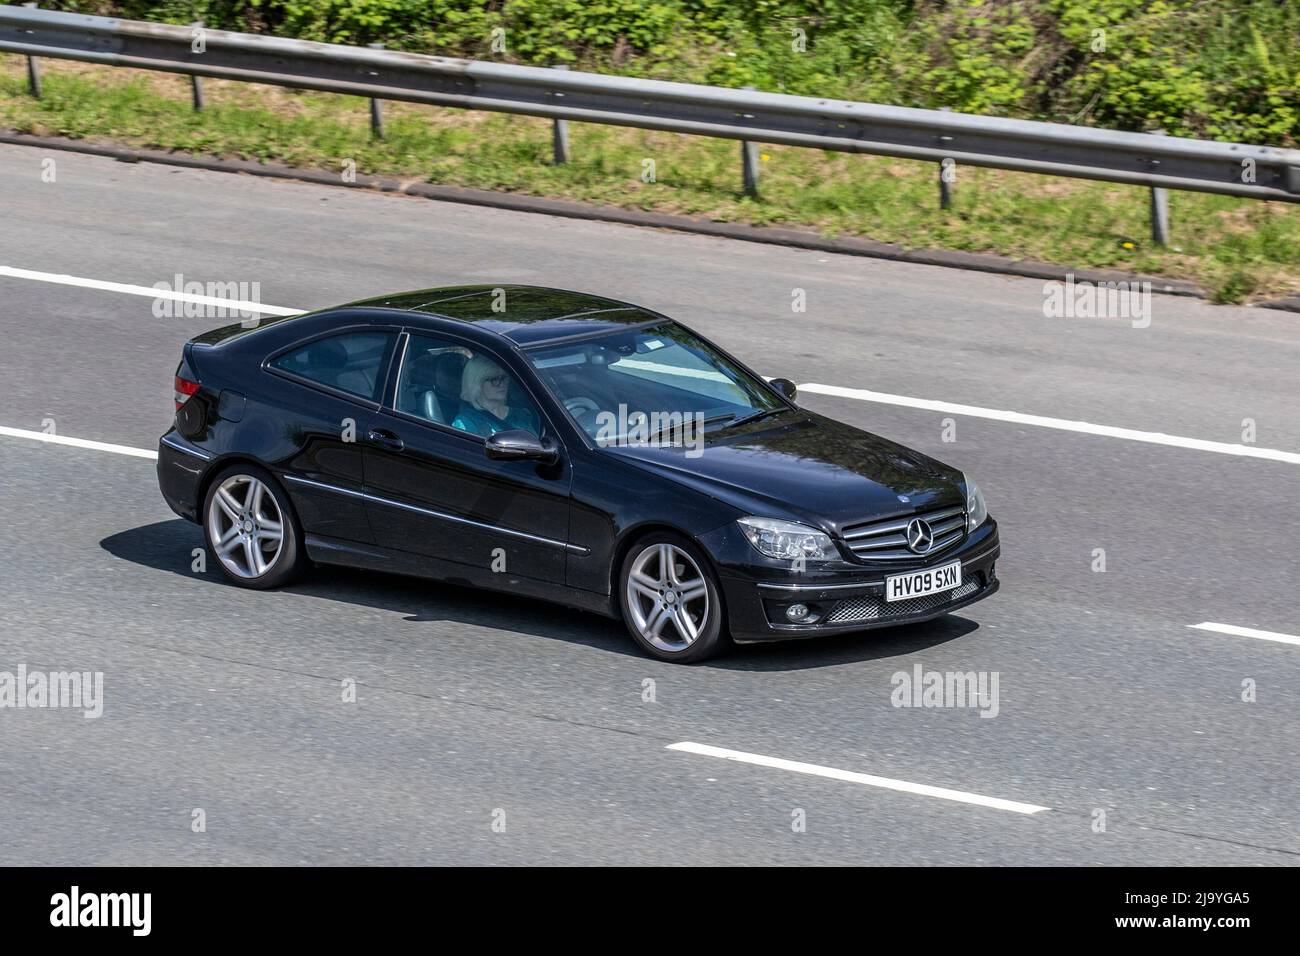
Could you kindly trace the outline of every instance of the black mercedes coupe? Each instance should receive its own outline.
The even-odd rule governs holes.
[[[376,569],[535,597],[621,619],[644,652],[671,662],[702,661],[727,643],[807,637],[927,620],[980,600],[997,590],[998,531],[976,484],[962,472],[904,446],[798,407],[792,382],[766,379],[678,322],[644,308],[592,295],[529,286],[466,286],[395,294],[296,316],[243,322],[205,333],[186,343],[175,379],[176,422],[160,440],[157,476],[170,508],[202,526],[211,556],[231,582],[254,589],[283,586],[312,562]]]

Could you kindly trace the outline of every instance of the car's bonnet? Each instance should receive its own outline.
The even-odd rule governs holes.
[[[814,522],[830,531],[864,520],[910,513],[936,504],[963,502],[960,472],[923,454],[889,440],[818,415],[800,411],[730,432],[709,435],[702,447],[631,445],[604,449],[670,479],[755,514]]]

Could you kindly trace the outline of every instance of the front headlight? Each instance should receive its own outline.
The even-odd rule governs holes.
[[[794,522],[760,517],[744,517],[737,521],[746,537],[754,548],[768,557],[792,561],[802,559],[806,561],[830,560],[840,557],[830,537],[812,527]]]
[[[967,491],[967,533],[974,532],[988,517],[987,508],[983,494],[975,482],[968,477],[963,476]]]

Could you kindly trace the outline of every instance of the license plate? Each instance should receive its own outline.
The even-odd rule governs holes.
[[[922,571],[885,577],[885,594],[887,602],[899,601],[932,594],[956,588],[961,585],[961,563],[957,561],[950,564]]]

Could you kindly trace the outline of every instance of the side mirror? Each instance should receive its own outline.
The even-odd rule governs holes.
[[[797,388],[795,384],[788,379],[780,378],[771,379],[769,384],[775,389],[792,402],[795,401],[797,394]]]
[[[515,460],[535,460],[545,464],[554,464],[559,458],[558,447],[553,439],[539,437],[528,431],[520,429],[499,432],[486,438],[485,443],[485,453],[488,459],[506,461]]]

